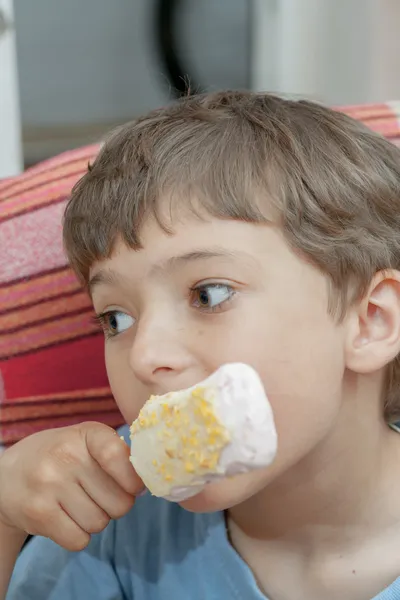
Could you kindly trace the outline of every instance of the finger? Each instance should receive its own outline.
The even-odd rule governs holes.
[[[97,462],[93,461],[91,469],[80,478],[79,482],[86,494],[112,519],[118,519],[127,513],[133,506],[135,499],[134,495],[128,493],[109,475],[103,470]]]
[[[67,550],[75,552],[84,549],[90,541],[90,535],[79,526],[63,509],[59,504],[54,509],[48,510],[45,522],[33,527],[26,526],[26,531],[34,535],[40,535],[52,539],[57,545],[61,546]]]
[[[114,430],[104,425],[94,423],[92,427],[87,427],[85,431],[86,443],[89,453],[105,472],[113,478],[128,494],[135,495],[141,492],[144,487],[143,483],[133,468],[129,460],[130,450],[124,441],[120,439]]]
[[[89,543],[91,538],[90,534],[78,526],[64,511],[60,505],[60,516],[58,526],[51,537],[55,543],[70,551],[78,552],[86,548]]]
[[[78,484],[69,486],[63,492],[62,501],[60,501],[60,505],[68,516],[75,522],[78,527],[89,534],[98,533],[106,528],[110,521],[109,515],[101,508],[88,496],[83,488]]]

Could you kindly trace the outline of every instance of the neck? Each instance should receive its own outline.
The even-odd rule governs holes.
[[[304,548],[304,552],[319,551],[324,547],[328,551],[336,550],[349,540],[354,541],[371,535],[374,527],[378,530],[391,526],[391,520],[399,516],[399,510],[387,505],[393,494],[387,493],[395,477],[393,467],[399,459],[400,436],[389,428],[383,421],[381,403],[375,400],[379,395],[379,382],[364,381],[365,385],[357,381],[357,393],[350,400],[345,400],[335,425],[326,438],[308,455],[277,480],[255,496],[229,511],[231,520],[247,536],[258,540],[286,542]]]

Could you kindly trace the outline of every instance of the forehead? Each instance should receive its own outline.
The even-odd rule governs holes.
[[[140,237],[140,248],[129,248],[120,236],[115,242],[111,258],[94,262],[90,272],[91,276],[104,267],[111,268],[120,268],[127,262],[149,269],[153,269],[160,265],[169,263],[171,267],[177,267],[184,264],[186,260],[180,260],[181,257],[189,257],[193,261],[207,260],[213,258],[217,258],[223,261],[230,261],[240,256],[251,261],[256,255],[249,246],[255,225],[213,218],[199,219],[187,217],[168,224],[168,231],[162,228],[153,217],[148,217],[142,227]]]
[[[236,221],[213,219],[202,221],[191,219],[175,225],[173,232],[169,234],[162,230],[156,222],[147,222],[143,229],[141,249],[131,249],[119,239],[111,258],[94,264],[90,274],[89,288],[97,310],[102,304],[126,302],[134,298],[143,303],[145,298],[159,298],[160,291],[170,294],[169,298],[176,298],[177,290],[188,289],[201,281],[222,280],[240,285],[244,292],[265,293],[268,309],[273,311],[274,301],[279,307],[284,300],[290,312],[292,304],[306,308],[310,305],[315,306],[315,314],[326,313],[328,294],[327,280],[318,269],[296,255],[286,242],[280,230],[272,226]]]
[[[298,260],[289,248],[278,228],[270,225],[250,223],[241,221],[209,217],[198,219],[192,216],[187,216],[173,222],[167,233],[153,217],[145,220],[141,232],[141,247],[137,249],[129,248],[120,238],[116,241],[111,258],[94,263],[90,272],[91,279],[100,271],[114,271],[130,278],[142,279],[161,271],[171,273],[194,264],[209,263],[236,266],[260,272],[267,267],[273,265],[290,268],[290,263]]]

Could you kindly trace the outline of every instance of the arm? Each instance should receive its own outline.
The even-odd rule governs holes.
[[[112,519],[117,519],[128,513],[133,505],[136,493],[144,487],[129,461],[129,448],[111,428],[95,422],[40,432],[26,438],[5,451],[0,457],[0,599],[59,600],[64,599],[73,600],[77,597],[72,588],[80,575],[84,582],[87,576],[96,582],[97,593],[92,597],[105,599],[122,597],[107,595],[107,591],[98,585],[101,578],[93,575],[99,567],[99,554],[97,545],[109,537],[92,535],[105,530]],[[107,554],[100,559],[108,581],[113,579],[112,566]],[[31,542],[15,563],[26,537],[25,531],[40,537]],[[35,589],[31,584],[35,580]]]
[[[4,524],[0,520],[0,600],[5,600],[7,589],[16,560],[24,542],[27,536],[25,532],[19,530],[8,526]]]

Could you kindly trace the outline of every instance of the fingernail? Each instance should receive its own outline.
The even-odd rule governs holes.
[[[141,492],[137,493],[136,496],[138,498],[143,497],[148,492],[147,488],[144,488]]]

